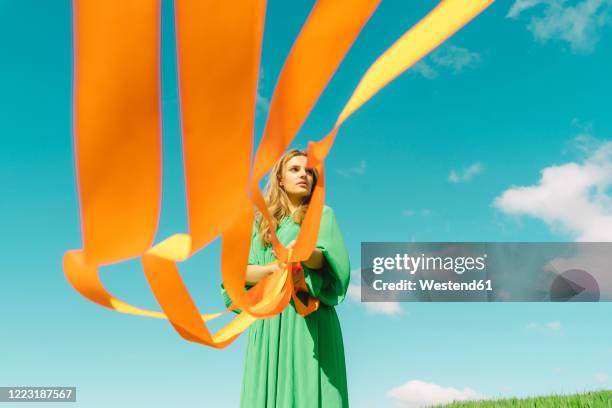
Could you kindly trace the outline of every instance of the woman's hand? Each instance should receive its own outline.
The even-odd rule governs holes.
[[[310,256],[306,261],[302,261],[302,264],[311,269],[319,269],[323,267],[325,260],[323,253],[317,248],[314,249]],[[295,247],[296,240],[293,240],[286,245],[287,249]],[[274,249],[272,249],[272,254],[276,259],[276,255]]]
[[[282,269],[279,265],[277,261],[275,261],[265,266],[269,267],[268,268],[268,274],[271,274],[282,271]]]
[[[247,265],[246,283],[250,285],[254,285],[261,280],[275,272],[276,272],[282,269],[275,260],[274,262],[264,265]]]
[[[296,240],[292,240],[292,241],[288,243],[285,247],[288,249],[293,248],[296,242]],[[277,257],[273,247],[272,252],[272,254],[276,259]]]

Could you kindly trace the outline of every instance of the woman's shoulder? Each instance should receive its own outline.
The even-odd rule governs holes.
[[[327,225],[334,224],[336,221],[336,217],[334,211],[331,206],[325,205],[324,204],[321,216],[321,224],[323,225]]]
[[[334,211],[331,206],[325,205],[323,207],[322,215],[325,217],[334,217],[335,215]]]

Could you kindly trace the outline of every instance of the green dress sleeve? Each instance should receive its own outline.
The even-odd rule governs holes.
[[[322,302],[330,306],[334,306],[342,302],[346,295],[350,278],[350,262],[347,249],[333,211],[330,207],[325,206],[323,210],[318,239],[315,247],[323,252],[325,259],[323,267],[317,270],[313,270],[303,265],[305,280],[311,295],[317,298]]]
[[[249,253],[248,262],[249,265],[256,265],[260,264],[257,257],[258,240],[258,229],[256,223],[254,221],[252,232],[251,245]],[[224,287],[223,283],[221,283],[221,293],[226,307],[229,307],[232,303],[231,299],[228,294]],[[232,311],[238,314],[242,311],[240,309],[236,309]],[[249,288],[253,286],[247,284],[245,288]]]

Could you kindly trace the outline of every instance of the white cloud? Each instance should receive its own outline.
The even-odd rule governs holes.
[[[590,134],[590,125],[583,126],[579,125],[584,129],[570,142],[566,143],[567,145],[562,151],[563,154],[576,154],[580,155],[589,154],[594,151],[601,145],[601,141]]]
[[[361,271],[358,269],[351,272],[352,277],[351,280],[355,282],[359,282],[359,284],[350,283],[347,292],[348,297],[355,302],[364,305],[369,313],[375,314],[396,315],[404,313],[400,306],[399,302],[394,301],[384,302],[361,302]]]
[[[596,382],[600,383],[604,383],[608,381],[609,379],[609,377],[607,373],[599,372],[601,373],[598,373],[594,374],[593,378]]]
[[[387,397],[391,399],[397,407],[406,408],[420,408],[435,404],[441,404],[450,403],[453,401],[461,401],[485,399],[484,395],[470,388],[465,388],[461,390],[450,387],[443,387],[439,385],[418,380],[412,380],[387,392]]]
[[[405,216],[411,216],[416,215],[419,211],[411,209],[406,209],[402,210],[402,215]],[[420,213],[421,215],[426,216],[431,214],[431,210],[426,208],[420,211]]]
[[[465,48],[445,44],[440,47],[429,56],[413,65],[411,71],[419,74],[428,79],[434,79],[438,77],[441,70],[449,70],[454,73],[458,73],[464,70],[464,68],[476,65],[480,60],[480,54],[469,50]]]
[[[421,60],[412,66],[411,71],[417,73],[421,75],[427,79],[434,79],[439,76],[438,72],[429,64],[423,60]]]
[[[365,160],[361,160],[358,166],[346,169],[337,169],[338,174],[345,176],[356,175],[361,175],[365,174],[366,166],[366,162]]]
[[[532,322],[527,325],[526,328],[531,330],[544,331],[550,331],[557,332],[561,330],[561,323],[559,322],[551,322],[543,324]]]
[[[436,65],[442,67],[448,67],[457,73],[462,71],[466,67],[472,66],[480,61],[480,53],[475,52],[467,50],[469,49],[457,47],[453,45],[449,45],[445,47],[442,47],[431,55],[431,58]]]
[[[601,35],[601,30],[612,22],[610,13],[612,4],[612,0],[584,0],[574,5],[568,5],[565,0],[516,0],[506,15],[509,18],[517,18],[525,11],[540,5],[544,5],[543,14],[536,16],[532,16],[526,28],[534,35],[536,40],[544,43],[550,40],[560,40],[569,43],[574,52],[589,52],[593,50]]]
[[[547,167],[540,171],[541,177],[536,185],[528,186],[511,187],[494,200],[493,206],[508,214],[521,215],[528,215],[542,220],[555,230],[571,234],[578,242],[587,241],[612,241],[612,198],[608,191],[612,185],[612,141],[602,145],[581,163],[573,162]]]
[[[545,3],[545,0],[516,0],[509,11],[506,16],[508,18],[516,18],[521,12],[540,4]]]
[[[465,182],[468,181],[483,170],[483,167],[481,163],[475,163],[465,168],[462,172],[458,172],[452,169],[448,177],[448,181],[455,183]]]

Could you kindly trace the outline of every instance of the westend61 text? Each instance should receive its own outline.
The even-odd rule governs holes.
[[[474,280],[467,282],[455,282],[451,281],[443,282],[438,282],[431,280],[419,279],[418,282],[421,290],[448,291],[481,291],[485,290],[489,291],[493,290],[491,280]],[[396,282],[384,282],[381,280],[375,280],[373,283],[374,290],[379,291],[411,291],[418,290],[416,281],[403,280]]]
[[[466,271],[477,270],[481,271],[486,268],[485,261],[487,253],[480,257],[453,257],[425,256],[425,253],[420,256],[411,256],[405,253],[403,254],[396,254],[395,257],[374,257],[372,264],[372,272],[376,274],[381,274],[386,270],[401,270],[410,271],[410,274],[415,274],[419,269],[424,270],[444,270],[448,271],[453,270],[456,274],[461,274]]]

